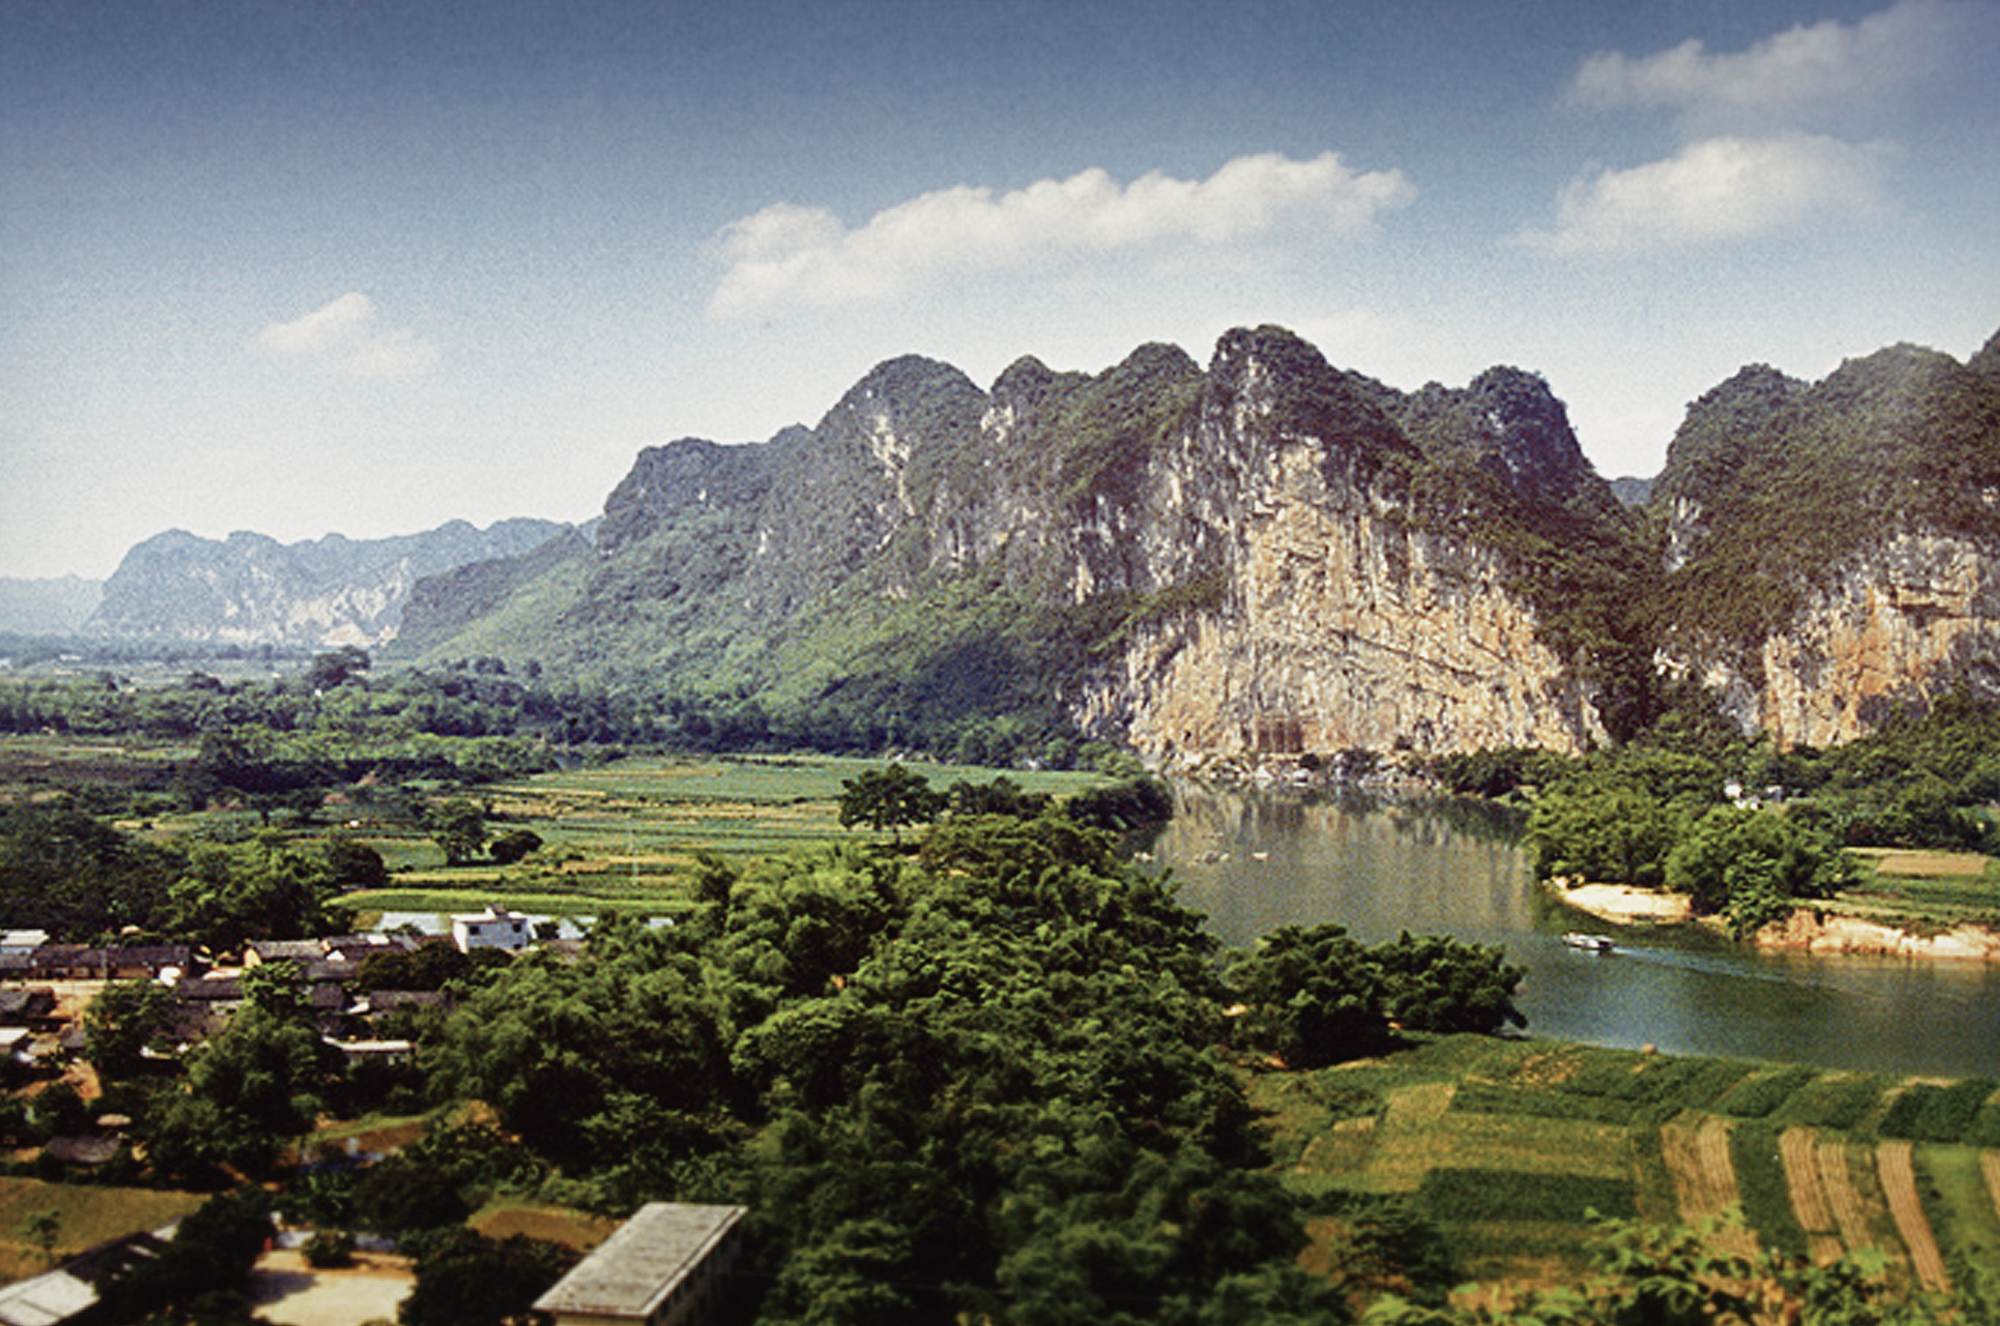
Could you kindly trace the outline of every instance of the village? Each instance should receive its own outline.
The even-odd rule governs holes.
[[[581,952],[581,940],[537,937],[536,918],[491,905],[478,912],[449,915],[449,929],[424,935],[411,927],[309,939],[250,941],[239,954],[215,957],[181,944],[92,946],[54,943],[38,929],[0,932],[0,1042],[10,1086],[20,1096],[65,1083],[85,1108],[66,1121],[73,1126],[25,1149],[38,1176],[87,1180],[131,1152],[130,1117],[92,1109],[101,1094],[86,1052],[90,1006],[106,988],[121,982],[150,982],[170,995],[163,1033],[144,1053],[162,1061],[179,1057],[215,1034],[246,1001],[246,974],[284,971],[301,993],[320,1037],[350,1068],[409,1062],[417,1046],[403,1031],[412,1010],[445,1009],[451,996],[439,989],[396,989],[373,984],[371,978],[393,968],[379,959],[447,948],[464,958],[499,961],[536,946]],[[654,1326],[699,1326],[722,1301],[740,1247],[742,1207],[652,1202],[615,1230],[535,1303],[557,1323],[641,1322]],[[415,1281],[410,1262],[386,1239],[366,1238],[344,1264],[319,1265],[302,1250],[314,1232],[276,1223],[247,1289],[258,1319],[289,1326],[349,1326],[392,1321]],[[95,1245],[41,1273],[0,1288],[0,1326],[53,1326],[100,1321],[100,1285],[159,1255],[177,1232],[170,1222]]]

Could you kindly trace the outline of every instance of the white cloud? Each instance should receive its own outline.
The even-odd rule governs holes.
[[[364,293],[350,292],[292,322],[268,325],[257,337],[257,344],[277,358],[307,362],[322,369],[348,376],[375,378],[409,378],[425,372],[438,358],[436,349],[407,330],[375,330],[376,304]]]
[[[1615,52],[1596,55],[1582,65],[1571,90],[1572,99],[1593,107],[1665,107],[1679,109],[1698,125],[1785,123],[1804,126],[1829,113],[1849,114],[1859,106],[1878,105],[1898,98],[1951,68],[1967,44],[1990,39],[1996,16],[1991,6],[1951,0],[1905,0],[1850,26],[1834,21],[1798,26],[1733,53],[1715,53],[1697,39],[1638,60]]]
[[[1872,212],[1881,206],[1880,178],[1888,151],[1881,147],[1855,146],[1827,137],[1795,135],[1768,139],[1717,137],[1693,143],[1672,158],[1621,171],[1605,170],[1567,186],[1560,197],[1558,222],[1553,232],[1526,232],[1519,238],[1529,246],[1557,253],[1611,253],[1657,250],[1707,242],[1745,238],[1793,226],[1813,216]]]
[[[716,312],[736,315],[787,300],[831,304],[890,299],[927,281],[956,272],[1021,266],[1051,255],[1125,250],[1170,240],[1214,247],[1280,229],[1324,238],[1350,238],[1366,231],[1379,211],[1406,203],[1415,192],[1398,171],[1354,173],[1332,152],[1306,162],[1268,153],[1235,159],[1204,181],[1184,181],[1153,173],[1122,187],[1100,168],[996,196],[991,189],[962,186],[922,195],[879,213],[855,230],[827,211],[780,203],[733,223],[721,235],[720,251],[728,266],[711,301]]]

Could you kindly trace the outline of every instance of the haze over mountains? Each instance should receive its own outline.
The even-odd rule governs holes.
[[[461,520],[424,533],[374,540],[352,540],[337,534],[287,545],[255,532],[234,532],[224,540],[203,539],[180,529],[161,533],[133,546],[109,580],[0,581],[0,629],[22,634],[74,634],[109,640],[197,644],[270,645],[294,649],[341,645],[377,646],[394,638],[409,590],[421,577],[473,562],[514,555],[540,546],[568,527],[545,519],[502,520],[482,531]]]
[[[1159,757],[1528,744],[1570,748],[1626,734],[1696,687],[1740,727],[1816,744],[1845,739],[1959,684],[2000,691],[2000,336],[1967,361],[1906,345],[1851,360],[1819,384],[1748,367],[1693,403],[1656,481],[1615,491],[1584,458],[1560,401],[1538,374],[1501,366],[1465,386],[1404,392],[1334,367],[1289,331],[1265,326],[1224,335],[1205,369],[1174,346],[1146,345],[1101,374],[1058,373],[1024,358],[983,389],[951,366],[911,355],[875,368],[814,425],[741,447],[688,439],[641,452],[592,535],[550,522],[508,521],[482,533],[460,524],[409,539],[290,546],[240,534],[219,545],[174,532],[139,545],[112,579],[87,629],[107,636],[373,645],[411,661],[477,655],[799,713],[838,733],[903,734],[941,720],[998,722],[1116,737]]]

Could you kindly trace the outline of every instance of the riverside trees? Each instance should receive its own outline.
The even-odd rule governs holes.
[[[1269,1172],[1229,1046],[1270,1050],[1224,1011],[1238,1001],[1292,1000],[1297,991],[1219,967],[1216,942],[1166,883],[1119,860],[1109,833],[1037,805],[1031,815],[952,816],[926,831],[915,854],[844,843],[763,862],[708,889],[695,915],[668,931],[615,922],[599,928],[580,961],[527,955],[472,995],[426,1049],[439,1099],[483,1099],[569,1196],[620,1213],[643,1199],[730,1199],[752,1206],[765,1322],[931,1322],[976,1316],[1027,1323],[1341,1321],[1350,1314],[1337,1290],[1292,1263],[1304,1240],[1301,1212]],[[1489,1025],[1519,977],[1492,955],[1408,939],[1358,957],[1360,1001],[1327,1014],[1353,1023],[1322,1061],[1390,1043],[1389,1013]],[[1289,968],[1334,985],[1356,955],[1339,945],[1309,947]]]

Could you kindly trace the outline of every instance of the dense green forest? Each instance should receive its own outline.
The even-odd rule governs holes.
[[[1740,934],[1787,913],[1795,901],[1828,896],[1852,879],[1843,847],[1931,848],[1992,854],[2000,848],[2000,704],[1960,691],[1923,713],[1898,717],[1867,738],[1840,747],[1780,749],[1767,738],[1748,739],[1673,717],[1634,742],[1573,758],[1536,750],[1487,751],[1432,760],[1426,768],[1444,786],[1458,793],[1514,801],[1526,812],[1524,844],[1538,876],[1631,884],[1689,893],[1700,913],[1721,913]]]
[[[1227,956],[1165,883],[1122,862],[1088,802],[1078,814],[997,785],[959,805],[1013,805],[1019,814],[947,814],[906,849],[836,845],[764,861],[740,872],[712,859],[689,882],[700,906],[671,929],[605,921],[580,956],[552,951],[433,972],[458,1002],[409,1026],[423,1047],[413,1066],[351,1073],[319,1039],[297,980],[282,963],[245,975],[246,1006],[178,1063],[139,1052],[171,1041],[165,995],[151,982],[116,986],[92,1008],[84,1051],[104,1086],[103,1108],[128,1114],[154,1180],[201,1188],[241,1175],[287,1179],[281,1204],[324,1226],[394,1231],[423,1251],[464,1220],[475,1194],[505,1188],[617,1215],[652,1197],[745,1201],[753,1208],[760,1321],[941,1321],[966,1312],[1024,1321],[1245,1321],[1275,1310],[1345,1315],[1338,1294],[1291,1263],[1303,1240],[1298,1209],[1262,1165],[1262,1143],[1234,1066],[1238,1056],[1279,1055],[1310,1065],[1393,1048],[1401,1035],[1428,1030],[1493,1031],[1519,1020],[1511,1000],[1521,974],[1490,949],[1429,938],[1363,949],[1334,927],[1282,932],[1255,952]],[[161,933],[221,945],[245,937],[220,925],[307,931],[330,858],[267,841],[199,850],[166,894]],[[287,1166],[284,1157],[323,1117],[477,1100],[492,1108],[491,1123],[462,1122],[371,1168]],[[69,879],[23,877],[61,835],[91,836],[74,809],[22,805],[6,824],[9,918],[39,890],[57,899],[92,888],[95,864],[71,859]],[[44,1092],[7,1122],[17,1144],[54,1120],[61,1092]],[[137,850],[113,829],[88,844],[102,859]],[[377,967],[363,983],[412,979]]]

